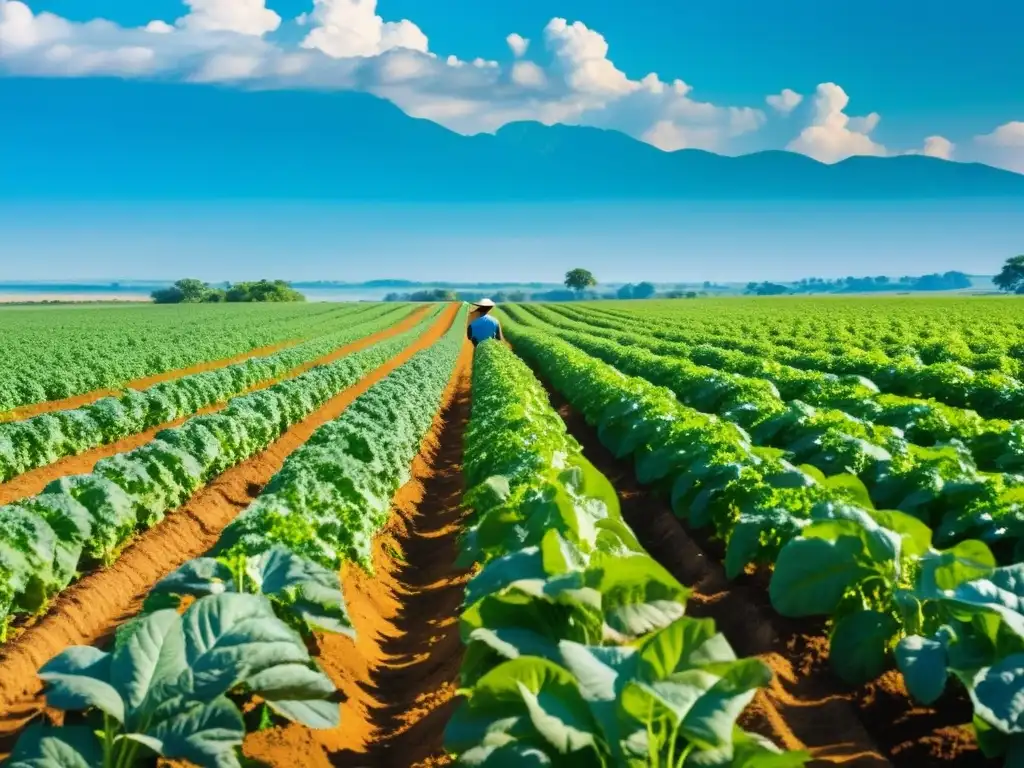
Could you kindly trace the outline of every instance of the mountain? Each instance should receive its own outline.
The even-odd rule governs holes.
[[[355,92],[247,91],[208,86],[113,80],[0,78],[0,198],[103,198],[196,199],[240,198],[405,200],[410,201],[605,199],[896,199],[1024,196],[1024,176],[978,164],[958,164],[920,156],[884,158],[857,157],[827,166],[801,155],[776,150],[732,158],[698,150],[662,151],[617,132],[591,128],[520,123],[507,125],[493,135],[461,136],[429,121],[411,118],[387,101]]]

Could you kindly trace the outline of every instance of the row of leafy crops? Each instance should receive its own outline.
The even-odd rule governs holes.
[[[789,366],[759,355],[717,347],[710,343],[693,346],[656,339],[650,335],[647,323],[636,319],[619,321],[614,325],[597,325],[572,320],[564,314],[532,305],[528,311],[555,327],[581,331],[623,343],[636,343],[657,354],[686,359],[693,363],[725,372],[761,378],[773,383],[784,400],[800,400],[815,406],[836,408],[859,418],[902,430],[909,441],[926,446],[956,440],[966,443],[980,466],[991,471],[1012,471],[1024,468],[1024,425],[1019,421],[983,418],[974,411],[946,405],[937,400],[880,393],[874,383],[861,376],[849,375],[844,376]]]
[[[21,405],[60,399],[98,389],[117,388],[129,381],[244,353],[266,345],[303,340],[352,323],[353,318],[372,310],[369,304],[239,304],[72,308],[11,308],[0,311],[0,414]]]
[[[51,765],[52,755],[61,755],[65,765],[133,766],[159,756],[214,768],[240,765],[238,751],[248,727],[278,716],[314,728],[337,727],[340,715],[334,685],[309,657],[306,641],[315,631],[354,635],[337,572],[343,560],[353,560],[369,568],[369,540],[387,519],[394,491],[408,480],[410,464],[432,422],[464,342],[466,307],[442,339],[411,358],[357,398],[339,418],[319,428],[304,446],[291,455],[260,496],[224,533],[209,556],[190,561],[153,587],[140,616],[120,629],[111,654],[89,647],[70,648],[40,669],[49,707],[69,711],[85,711],[90,727],[30,728],[20,737],[12,757],[12,766]],[[260,719],[247,723],[240,711],[258,696]]]
[[[1020,362],[1017,358],[998,354],[974,357],[974,364],[985,368],[973,369],[954,361],[923,362],[916,350],[908,349],[897,355],[890,355],[878,350],[867,350],[851,345],[829,350],[823,339],[809,349],[794,348],[790,339],[758,343],[744,336],[731,337],[714,333],[699,327],[684,326],[673,323],[670,316],[653,316],[645,325],[647,333],[656,338],[697,347],[696,354],[709,358],[730,351],[738,351],[797,368],[836,374],[868,377],[882,392],[898,395],[933,398],[948,405],[971,408],[984,416],[995,418],[1015,418],[1024,412],[1024,384],[1020,379]],[[615,313],[593,310],[575,311],[581,319],[598,326],[620,327],[621,323],[633,324],[637,319]],[[1024,345],[1016,353],[1024,353]]]
[[[468,584],[459,627],[466,649],[461,675],[464,700],[446,728],[446,746],[462,765],[643,766],[802,766],[805,753],[781,754],[772,744],[737,727],[736,720],[758,689],[771,680],[771,670],[758,659],[738,659],[712,621],[684,617],[688,591],[644,551],[620,515],[617,495],[607,480],[587,461],[548,402],[545,391],[526,366],[499,342],[483,342],[475,352],[472,388],[472,417],[466,437],[466,503],[475,511],[474,523],[460,542],[462,563],[482,566]]]
[[[767,303],[760,299],[693,302],[664,301],[588,304],[608,315],[654,319],[679,327],[699,329],[714,337],[784,345],[805,351],[826,350],[841,353],[849,347],[899,357],[907,354],[918,356],[925,363],[956,362],[976,370],[1002,369],[994,361],[1001,356],[1011,368],[1024,359],[1024,318],[1018,305],[1003,298],[931,298],[895,299],[848,298],[792,299]]]
[[[192,418],[179,427],[159,432],[154,440],[132,451],[99,461],[91,474],[64,477],[52,482],[40,494],[0,508],[0,618],[5,629],[12,615],[39,613],[53,596],[67,587],[79,573],[96,563],[111,563],[137,529],[152,527],[216,475],[261,451],[293,425],[409,345],[432,325],[443,308],[439,306],[413,329],[261,391],[235,398],[221,412]]]
[[[408,306],[395,308],[384,305],[352,316],[350,324],[270,355],[250,358],[235,364],[162,382],[142,391],[129,389],[119,396],[103,398],[80,408],[41,414],[28,419],[0,424],[0,482],[5,482],[22,473],[153,428],[230,399],[261,383],[278,377],[341,346],[381,330],[412,311]]]
[[[924,448],[907,441],[902,430],[855,418],[845,412],[827,408],[815,409],[799,401],[785,402],[774,385],[766,380],[721,372],[680,358],[649,353],[641,333],[621,333],[613,340],[600,335],[551,328],[560,338],[626,372],[670,389],[682,403],[702,412],[717,415],[744,428],[754,445],[782,450],[789,461],[809,465],[825,475],[855,475],[864,483],[871,505],[911,513],[935,529],[937,541],[948,546],[968,536],[982,538],[999,551],[1003,560],[1024,560],[1024,517],[1020,507],[1024,497],[1024,476],[979,471],[969,450],[961,442]],[[512,310],[514,316],[521,317],[523,313]]]
[[[840,676],[854,684],[873,679],[895,662],[913,698],[926,704],[938,700],[952,677],[966,689],[974,706],[974,723],[980,745],[988,755],[1005,754],[1010,765],[1016,765],[1024,750],[1024,585],[1024,562],[1000,566],[990,548],[981,540],[965,539],[946,549],[935,548],[931,528],[915,517],[902,511],[874,509],[861,484],[852,474],[829,475],[790,463],[776,451],[756,447],[739,425],[681,404],[671,390],[625,374],[549,333],[508,322],[505,331],[519,353],[531,361],[597,430],[601,442],[620,458],[632,458],[638,479],[669,495],[674,512],[693,528],[710,528],[725,543],[727,573],[736,577],[750,562],[773,565],[769,594],[776,612],[789,617],[830,616],[830,661]]]

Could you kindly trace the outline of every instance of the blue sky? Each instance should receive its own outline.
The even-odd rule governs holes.
[[[612,3],[592,0],[528,0],[499,4],[467,0],[125,0],[0,0],[0,75],[74,76],[85,95],[94,76],[212,82],[233,87],[359,89],[388,98],[410,114],[434,120],[461,133],[489,132],[515,119],[612,127],[667,150],[696,147],[730,155],[766,149],[790,149],[831,163],[852,155],[924,154],[956,161],[979,161],[1024,174],[1023,5],[1015,0],[953,0],[940,6],[882,0],[824,4],[818,0]],[[721,253],[727,261],[694,277],[724,279],[717,268],[790,271],[782,244],[820,235],[805,212],[770,227],[755,215],[743,229],[764,236]],[[132,206],[96,209],[76,247],[100,262],[87,269],[125,276],[132,263],[104,253],[132,253],[143,243],[140,227],[124,227]],[[43,203],[29,214],[0,210],[9,228],[0,255],[39,256],[56,266],[69,244],[41,224],[75,217],[79,209]],[[998,233],[981,232],[983,212],[971,209],[954,223],[961,235],[944,239],[943,258],[997,264],[996,255],[1022,234],[1012,216],[1000,221]],[[330,271],[316,229],[285,207],[278,210],[281,238],[303,243],[303,269]],[[467,253],[487,242],[507,255],[516,252],[499,226],[469,236],[470,215],[452,210],[448,235],[453,253]],[[385,270],[394,275],[415,265],[403,261],[394,237],[357,216],[348,232],[363,239],[363,253],[389,252]],[[188,243],[203,254],[258,247],[243,226]],[[866,221],[880,239],[871,253],[890,253],[883,245],[915,234],[899,217]],[[643,261],[652,272],[679,270],[669,247],[673,234],[645,245]],[[534,232],[540,242],[584,250],[594,230],[580,224],[573,234]],[[931,271],[911,249],[889,254],[894,272]],[[227,204],[202,213],[212,224],[256,218]],[[148,232],[163,231],[166,244],[186,241],[154,207]],[[636,211],[616,218],[624,233],[643,219]],[[119,247],[110,247],[114,222],[120,222]],[[411,225],[439,249],[441,233],[426,234]],[[674,238],[694,237],[694,221]],[[608,247],[594,251],[595,258],[613,258]],[[836,275],[859,271],[847,263]]]

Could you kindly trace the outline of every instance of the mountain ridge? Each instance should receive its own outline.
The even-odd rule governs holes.
[[[770,150],[732,157],[694,149],[666,152],[622,133],[600,128],[520,122],[507,124],[493,134],[461,135],[430,121],[409,116],[391,103],[368,94],[352,92],[243,90],[203,85],[93,79],[85,90],[74,79],[4,78],[0,80],[0,104],[14,105],[0,129],[0,198],[181,199],[251,198],[432,201],[881,199],[1024,198],[1024,176],[981,164],[956,163],[923,156],[852,157],[830,166],[788,151]]]

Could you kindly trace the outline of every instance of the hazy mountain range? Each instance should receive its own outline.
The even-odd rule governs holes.
[[[967,197],[1024,197],[1024,176],[978,164],[959,164],[921,156],[857,157],[830,166],[801,155],[777,150],[730,158],[698,150],[662,151],[617,132],[589,128],[519,123],[506,126],[493,135],[462,136],[433,123],[409,117],[390,103],[366,94],[347,92],[250,92],[206,86],[107,81],[84,94],[73,79],[0,79],[0,197],[86,199],[120,198],[183,199],[249,198],[406,200],[410,201],[644,199],[943,199]]]

